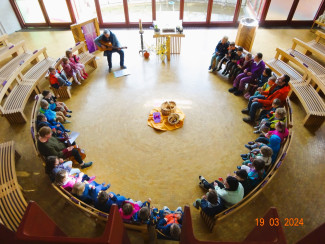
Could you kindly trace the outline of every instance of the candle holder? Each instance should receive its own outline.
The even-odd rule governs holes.
[[[139,53],[142,53],[142,55],[147,51],[144,49],[143,38],[143,33],[144,33],[143,29],[140,29],[139,31],[141,43],[141,50],[140,48]]]

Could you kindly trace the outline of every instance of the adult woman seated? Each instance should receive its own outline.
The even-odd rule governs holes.
[[[269,91],[262,92],[261,95],[255,96],[253,96],[249,98],[249,102],[247,108],[243,109],[241,112],[244,114],[249,114],[250,117],[246,118],[243,118],[243,121],[249,123],[254,122],[255,120],[256,113],[258,109],[262,108],[266,110],[270,110],[272,107],[273,100],[277,98],[280,99],[281,103],[284,104],[290,90],[289,81],[290,81],[290,77],[288,75],[284,75],[277,79],[276,84],[271,87]]]
[[[37,144],[38,149],[41,154],[42,155],[46,157],[51,156],[56,156],[60,158],[64,158],[64,159],[72,157],[79,163],[82,169],[88,167],[92,165],[92,162],[84,163],[79,152],[74,146],[68,146],[61,142],[56,138],[52,136],[52,131],[50,127],[45,126],[40,129],[38,133],[38,137]]]
[[[242,185],[236,178],[232,176],[228,176],[224,181],[223,183],[217,180],[211,183],[207,183],[209,182],[202,176],[199,176],[201,186],[208,190],[210,189],[214,189],[216,190],[219,197],[222,198],[225,207],[228,208],[237,203],[241,201],[244,195],[244,189]]]

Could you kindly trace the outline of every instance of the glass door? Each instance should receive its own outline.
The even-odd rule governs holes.
[[[156,0],[156,20],[164,22],[168,22],[170,20],[179,20],[180,13],[180,0],[173,1],[165,0]]]
[[[272,0],[269,7],[268,12],[266,16],[266,21],[271,20],[278,20],[282,21],[287,20],[289,13],[293,4],[294,0]]]
[[[183,22],[206,22],[207,20],[208,0],[184,0],[184,5]]]
[[[99,0],[99,3],[102,17],[103,23],[126,23],[126,18],[124,14],[124,9],[123,0]]]
[[[54,0],[56,1],[50,0],[43,0],[43,1],[46,11],[50,23],[72,23],[72,22],[69,10],[67,5],[67,1],[65,0]]]
[[[152,22],[153,18],[152,13],[152,0],[128,0],[128,7],[129,21],[132,22],[139,22],[139,18],[140,20],[141,18],[142,22]]]
[[[91,19],[97,17],[95,2],[94,0],[72,0],[72,5],[77,22],[79,21],[80,22]]]
[[[233,20],[236,8],[237,1],[226,1],[214,0],[213,2],[211,16],[211,22],[232,22]]]
[[[38,1],[39,0],[17,0],[14,2],[16,2],[18,9],[19,13],[20,13],[23,20],[26,25],[31,24],[36,24],[34,23],[40,24],[47,25],[46,21],[43,14],[42,10]]]

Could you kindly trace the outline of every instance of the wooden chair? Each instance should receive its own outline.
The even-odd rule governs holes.
[[[0,144],[0,203],[1,206],[0,211],[0,220],[9,230],[16,231],[20,223],[26,209],[27,203],[21,192],[20,187],[17,180],[15,168],[15,160],[17,160],[21,157],[15,149],[14,141],[4,143]]]

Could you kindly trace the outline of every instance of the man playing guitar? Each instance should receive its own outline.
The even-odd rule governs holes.
[[[97,37],[94,41],[96,45],[97,45],[99,50],[104,49],[104,56],[107,56],[107,59],[109,68],[109,72],[111,72],[112,68],[112,53],[117,51],[120,56],[120,66],[122,69],[126,69],[126,66],[124,66],[124,53],[120,44],[114,33],[107,29],[105,29],[101,35]]]

